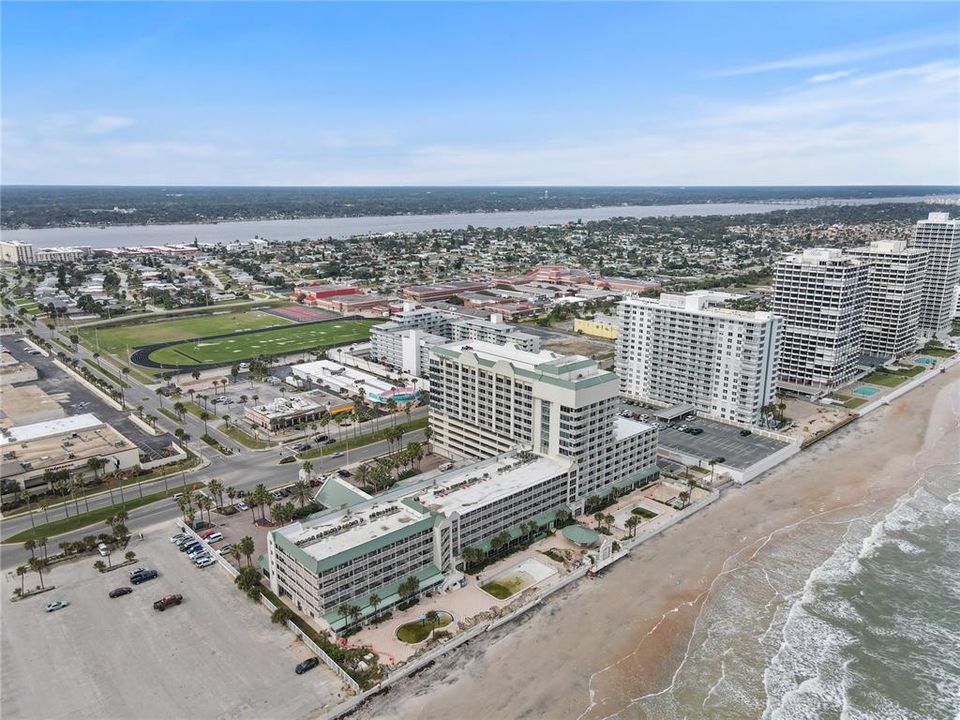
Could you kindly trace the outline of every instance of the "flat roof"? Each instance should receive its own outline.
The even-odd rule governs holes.
[[[385,501],[361,508],[355,507],[324,514],[314,522],[297,523],[281,528],[277,532],[299,547],[302,551],[315,560],[326,559],[380,538],[428,517],[428,513],[422,512],[400,501]]]
[[[619,441],[641,433],[652,431],[654,429],[652,425],[631,419],[618,416],[615,420],[614,428],[616,439]]]
[[[87,413],[9,428],[0,435],[0,447],[10,444],[29,442],[45,438],[96,428],[105,425],[93,413]]]
[[[538,484],[570,470],[572,462],[565,458],[549,456],[532,455],[532,459],[524,460],[520,454],[512,457],[500,457],[481,462],[460,470],[448,472],[435,478],[436,486],[416,497],[417,502],[435,512],[463,514],[491,504],[527,488]]]
[[[283,397],[274,399],[271,403],[255,406],[251,410],[270,418],[284,417],[290,415],[322,409],[324,406],[306,397]]]

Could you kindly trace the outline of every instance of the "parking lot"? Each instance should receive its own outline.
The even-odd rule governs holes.
[[[673,427],[666,423],[659,422],[654,419],[656,410],[639,404],[629,404],[623,403],[622,412],[649,414],[651,419],[646,421],[659,426],[659,444],[663,449],[702,459],[704,468],[710,460],[723,458],[722,464],[731,468],[744,469],[787,447],[787,443],[752,432],[748,435],[741,434],[742,428],[700,417],[675,422]],[[681,431],[680,427],[701,429],[703,433],[693,434]]]
[[[169,541],[171,522],[145,530],[145,541],[131,541],[140,566],[159,570],[159,578],[133,587],[132,594],[108,600],[110,589],[130,584],[126,567],[101,575],[92,568],[94,557],[52,567],[43,582],[56,585],[56,590],[15,603],[9,601],[19,579],[5,572],[2,603],[2,696],[0,712],[4,718],[303,718],[317,715],[337,702],[344,690],[338,679],[323,665],[299,677],[293,667],[312,654],[288,631],[270,623],[269,615],[236,589],[228,575],[217,566],[197,570]],[[160,613],[151,608],[155,600],[172,593],[183,594],[183,603]],[[43,612],[47,603],[57,600],[69,601],[69,607],[50,613]],[[27,577],[27,587],[38,584],[35,572]]]

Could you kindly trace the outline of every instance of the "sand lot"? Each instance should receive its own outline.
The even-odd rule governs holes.
[[[270,623],[269,615],[239,592],[225,572],[215,565],[200,571],[167,540],[174,532],[166,523],[145,533],[146,540],[133,539],[129,548],[138,553],[138,565],[159,570],[159,578],[133,587],[133,594],[108,600],[108,591],[119,586],[130,586],[127,567],[101,575],[92,568],[93,557],[53,567],[44,583],[56,584],[56,590],[12,604],[10,596],[19,583],[6,576],[2,588],[2,695],[0,713],[6,719],[216,718],[305,718],[335,704],[343,690],[339,680],[323,665],[299,677],[294,672],[295,665],[312,654],[288,632]],[[171,593],[182,593],[184,602],[161,613],[151,608],[154,600]],[[51,600],[69,600],[69,607],[49,614],[42,609]],[[36,585],[36,573],[29,573],[26,586]]]

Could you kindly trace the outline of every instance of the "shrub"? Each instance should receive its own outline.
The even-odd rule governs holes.
[[[275,624],[286,625],[288,621],[292,619],[293,615],[292,611],[284,605],[280,605],[271,615],[271,621]]]
[[[296,458],[293,456],[286,456],[279,461],[279,464],[285,464],[292,463],[296,461]]]
[[[433,639],[439,640],[448,639],[452,637],[452,632],[445,630],[435,630],[433,633]]]

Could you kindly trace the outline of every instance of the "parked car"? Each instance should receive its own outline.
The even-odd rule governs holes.
[[[238,510],[243,511],[247,511],[250,509],[248,505],[244,502],[236,502],[235,506]]]
[[[186,534],[182,533],[178,533],[170,538],[170,542],[172,543],[176,543],[177,541],[188,537]]]
[[[222,556],[226,556],[232,552],[234,546],[231,543],[222,547],[218,550],[218,554]]]
[[[124,595],[132,593],[132,588],[128,587],[119,587],[109,592],[109,597],[111,599],[120,597]]]
[[[325,444],[330,445],[330,444],[334,444],[337,442],[336,439],[332,438],[327,438],[329,439],[325,440]]]
[[[293,449],[298,452],[301,452],[310,449],[311,445],[305,442],[301,442],[293,446]]]
[[[139,574],[133,575],[130,579],[131,583],[135,585],[157,578],[159,574],[156,570],[145,570]]]
[[[109,555],[110,551],[108,547],[105,543],[99,543],[98,548],[98,552],[100,556],[105,557]]]
[[[202,539],[206,539],[212,535],[218,533],[214,528],[210,528],[199,533],[199,537]]]
[[[183,599],[181,594],[174,594],[163,597],[153,603],[153,608],[158,611],[163,611],[169,607],[181,604]]]
[[[317,435],[314,437],[314,441],[317,442],[325,442],[329,439],[329,435],[324,434],[322,435]]]
[[[193,542],[185,544],[180,548],[180,551],[188,553],[193,551],[195,549],[203,546],[197,541],[193,541]]]
[[[199,560],[195,563],[198,568],[204,568],[214,564],[216,561],[211,557],[208,556]]]
[[[223,540],[223,536],[221,532],[216,532],[206,538],[207,544],[213,544],[219,542]]]
[[[205,560],[212,559],[212,556],[206,552],[202,552],[192,559],[193,563],[196,565]]]
[[[47,604],[45,607],[45,611],[49,613],[67,607],[70,603],[66,601],[58,600]]]
[[[135,575],[140,574],[144,572],[146,572],[146,568],[141,567],[137,567],[129,571],[128,574],[131,578]]]
[[[745,437],[748,436],[752,435],[752,431],[747,429],[744,429],[740,431],[740,435]]]
[[[319,664],[319,659],[316,657],[311,657],[298,664],[295,669],[296,674],[300,675],[318,666]]]
[[[699,435],[703,433],[705,431],[701,428],[689,428],[688,432],[693,435]]]
[[[310,486],[313,487],[318,487],[322,485],[322,481],[318,478],[311,478],[309,482]]]
[[[350,477],[352,473],[344,468],[341,469],[337,471],[337,473],[340,477],[345,478]]]

